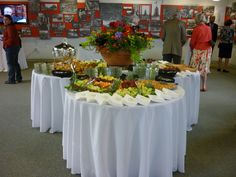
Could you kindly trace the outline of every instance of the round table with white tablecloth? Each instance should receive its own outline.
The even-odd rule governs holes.
[[[63,126],[63,158],[67,160],[67,168],[71,168],[72,174],[80,174],[84,177],[146,177],[150,176],[161,177],[172,177],[172,172],[177,170],[184,173],[184,160],[186,148],[186,105],[184,97],[184,90],[180,87],[177,88],[180,96],[176,99],[167,101],[162,103],[152,103],[146,106],[139,106],[129,107],[127,106],[119,107],[108,105],[99,105],[96,103],[89,103],[84,101],[76,100],[74,94],[70,92],[66,92],[64,109]]]
[[[3,71],[5,72],[9,70],[8,69],[6,57],[5,52],[3,48],[3,43],[4,42],[0,41],[0,72]],[[23,47],[20,50],[18,57],[18,61],[20,65],[21,69],[27,69],[28,67],[26,60],[26,58]]]
[[[49,128],[51,133],[56,132],[60,132],[62,131],[63,115],[63,108],[65,92],[65,88],[64,87],[70,83],[69,78],[60,78],[58,77],[35,73],[33,70],[31,80],[31,113],[32,127],[38,127],[40,128],[40,132],[45,132],[49,130]]]
[[[40,127],[40,132],[44,132],[51,128],[51,124],[61,125],[56,128],[56,132],[62,132],[62,119],[63,109],[64,95],[65,93],[64,86],[70,83],[68,78],[61,78],[52,76],[48,76],[43,74],[38,74],[33,71],[32,73],[31,92],[31,118],[33,122],[33,127]],[[187,129],[191,131],[191,125],[197,124],[198,120],[200,93],[199,88],[200,80],[200,76],[199,72],[194,72],[182,77],[176,77],[175,79],[178,84],[184,88],[186,96],[185,98],[187,109]],[[43,81],[49,85],[42,86],[46,89],[41,89],[38,94],[39,87],[40,88],[39,84],[43,79],[50,80],[50,82]],[[40,100],[44,101],[48,100],[49,107],[48,106],[44,107],[40,106]],[[61,84],[61,89],[55,89],[56,86],[51,85],[54,83]],[[60,118],[51,118],[60,113],[61,114]],[[45,98],[45,95],[49,94],[49,90],[54,95],[50,95]],[[56,112],[53,104],[55,101],[57,110],[60,110]],[[52,92],[51,88],[54,88],[55,92]],[[42,117],[43,115],[47,115],[46,117]],[[58,99],[56,94],[58,94]],[[59,99],[59,101],[56,100]]]
[[[197,72],[187,72],[187,74],[183,77],[175,77],[175,81],[181,86],[182,86],[185,91],[186,96],[185,99],[187,107],[187,130],[191,130],[193,128],[190,126],[197,124],[198,122],[199,109],[200,99],[200,74],[197,70]]]

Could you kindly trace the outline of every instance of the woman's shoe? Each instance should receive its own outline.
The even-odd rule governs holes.
[[[223,68],[223,72],[228,73],[229,73],[229,71],[224,69]]]

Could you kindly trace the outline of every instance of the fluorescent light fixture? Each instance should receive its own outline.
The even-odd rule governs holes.
[[[222,0],[212,0],[216,2],[220,1]]]

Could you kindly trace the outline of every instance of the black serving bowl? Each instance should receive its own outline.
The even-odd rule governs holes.
[[[175,81],[176,80],[172,77],[163,77],[158,75],[158,76],[155,77],[156,82],[157,81],[170,83],[174,83]]]
[[[90,77],[88,75],[84,74],[78,74],[76,75],[77,79],[81,80],[88,79]]]
[[[52,70],[52,75],[55,76],[63,78],[66,77],[71,77],[73,73],[70,71],[66,71],[56,70]]]
[[[158,74],[158,76],[161,76],[167,78],[171,78],[175,77],[177,72],[179,71],[175,70],[171,70],[159,69]]]

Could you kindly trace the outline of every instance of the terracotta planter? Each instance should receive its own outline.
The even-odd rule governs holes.
[[[99,48],[98,50],[101,54],[103,58],[107,63],[108,66],[127,66],[132,64],[133,62],[131,58],[131,55],[129,51],[122,50],[113,52],[109,52],[106,48]]]

